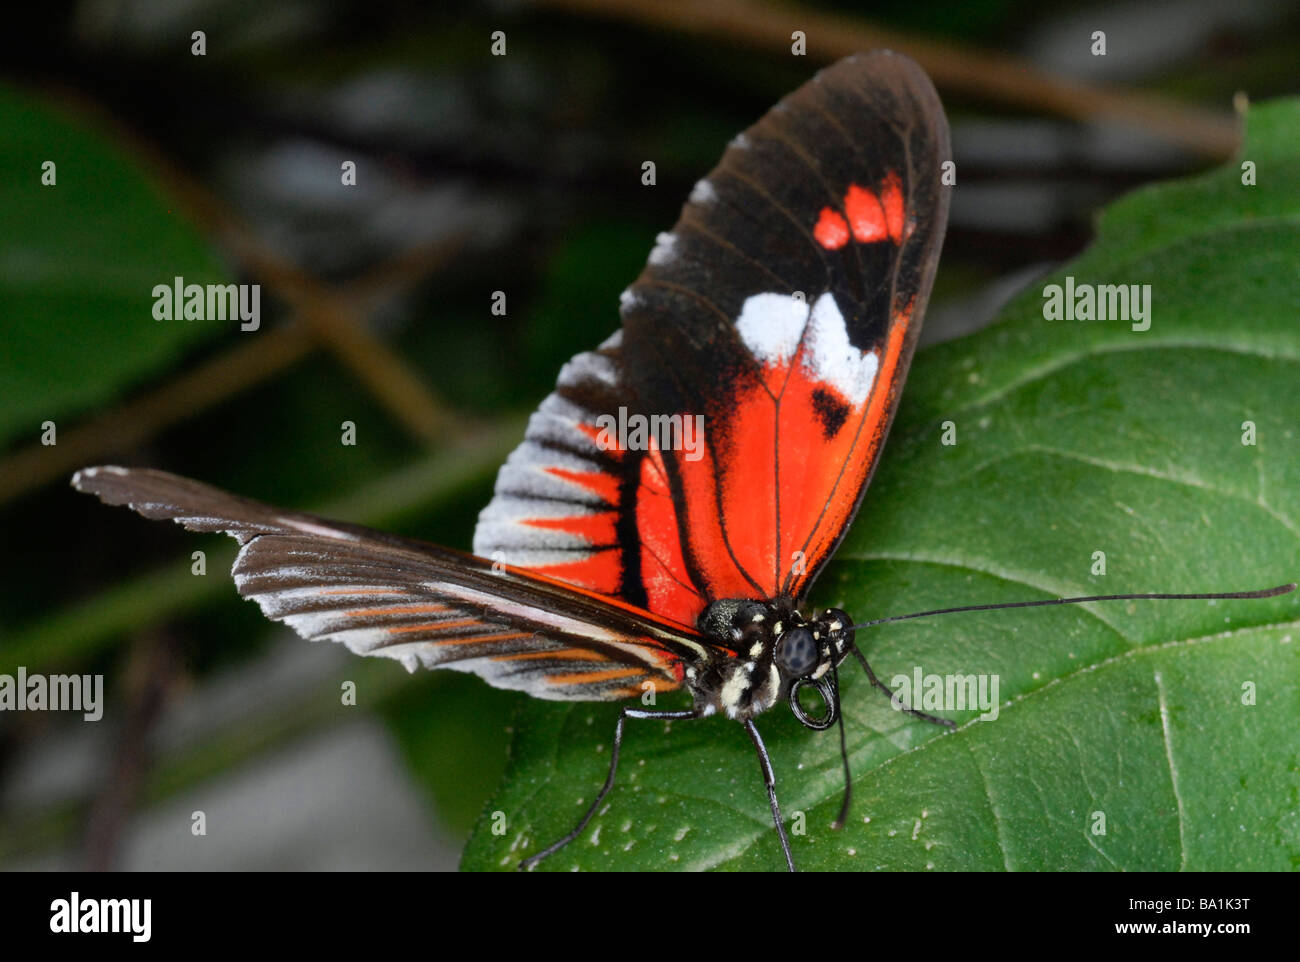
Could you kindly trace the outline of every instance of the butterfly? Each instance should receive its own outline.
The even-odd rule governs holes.
[[[881,454],[919,334],[946,227],[948,195],[940,176],[950,157],[948,126],[937,94],[923,70],[903,56],[885,51],[849,57],[820,72],[733,141],[714,170],[696,184],[673,230],[659,235],[643,272],[620,298],[621,329],[598,347],[570,360],[500,471],[492,500],[479,516],[471,554],[265,505],[163,471],[107,466],[85,468],[73,478],[74,487],[153,519],[171,519],[194,531],[228,533],[241,544],[232,572],[239,593],[307,639],[338,641],[359,654],[394,658],[406,666],[474,672],[490,684],[549,700],[614,702],[685,689],[693,707],[671,712],[624,706],[618,718],[607,780],[573,831],[520,864],[529,869],[581,834],[613,785],[627,719],[700,719],[717,714],[742,724],[755,746],[787,868],[796,867],[775,790],[776,778],[754,718],[784,701],[805,727],[822,731],[839,722],[846,783],[841,824],[851,796],[837,669],[852,655],[888,695],[856,644],[853,620],[842,610],[808,611],[804,599],[854,518]],[[810,688],[820,697],[821,711],[806,710],[799,697]],[[900,705],[903,711],[950,728],[955,723]],[[980,609],[1075,602],[1091,598],[974,607]]]

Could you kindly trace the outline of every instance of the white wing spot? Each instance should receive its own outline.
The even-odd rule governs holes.
[[[703,179],[696,182],[689,196],[689,200],[694,203],[700,204],[711,203],[717,200],[717,195],[713,185],[706,180]]]
[[[804,352],[804,364],[813,380],[823,381],[838,387],[854,409],[864,403],[869,395],[877,373],[878,359],[874,352],[863,352],[850,343],[845,322],[832,294],[826,291],[813,305]]]
[[[660,266],[667,264],[676,257],[675,247],[676,241],[675,234],[664,232],[657,235],[655,245],[649,254],[648,261],[651,265]]]
[[[789,295],[773,293],[760,293],[746,298],[736,323],[737,331],[745,345],[758,360],[766,365],[787,365],[794,356],[808,318],[808,305]]]
[[[822,293],[809,311],[807,304],[791,295],[766,292],[750,296],[745,300],[736,323],[738,334],[756,359],[767,366],[783,366],[791,363],[797,351],[801,353],[804,368],[810,380],[829,384],[837,389],[854,409],[859,407],[869,396],[877,374],[879,361],[875,352],[862,352],[849,341],[846,323],[831,292]]]

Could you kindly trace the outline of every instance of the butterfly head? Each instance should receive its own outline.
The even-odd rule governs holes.
[[[702,631],[720,645],[735,651],[737,656],[720,660],[700,677],[694,693],[703,701],[705,714],[720,711],[739,721],[750,718],[786,698],[798,720],[810,728],[821,729],[833,723],[838,712],[838,694],[831,671],[847,654],[853,642],[850,617],[838,609],[829,609],[811,621],[795,609],[789,598],[775,601],[727,600],[712,603],[698,622]],[[810,686],[818,690],[826,706],[822,716],[814,716],[803,709],[798,700],[799,691]]]

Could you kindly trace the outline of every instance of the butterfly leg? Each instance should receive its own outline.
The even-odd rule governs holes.
[[[841,829],[846,821],[851,807],[852,791],[852,778],[847,746],[846,731],[843,711],[837,711],[840,749],[845,783],[845,788],[840,810],[835,820],[832,824],[832,829],[837,830]],[[831,670],[834,690],[838,699],[838,670],[833,664]]]
[[[901,711],[914,717],[952,729],[957,729],[957,723],[951,720],[932,715],[913,708],[899,701],[897,703]],[[856,646],[851,646],[851,650],[863,667],[871,683],[891,698],[892,702],[895,698],[895,692],[878,679],[864,656]]]
[[[541,861],[563,848],[582,833],[613,786],[619,758],[625,722],[626,718],[643,719],[688,720],[700,717],[695,710],[673,711],[645,711],[640,709],[624,708],[620,713],[616,726],[609,770],[604,784],[591,805],[573,830],[559,840],[540,852],[520,862],[518,871],[529,870]]]
[[[746,719],[744,725],[756,748],[769,799],[771,809],[789,871],[796,871],[788,839],[775,790],[775,777],[765,745],[757,729],[752,720]]]

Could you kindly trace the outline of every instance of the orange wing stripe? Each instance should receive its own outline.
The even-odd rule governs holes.
[[[547,676],[546,680],[553,684],[588,684],[646,674],[646,669],[630,667],[628,668],[612,669],[601,671]]]
[[[603,656],[591,651],[573,648],[574,649],[560,649],[547,651],[527,652],[520,652],[496,656],[492,660],[501,661],[549,659],[562,660],[578,660],[597,661],[604,660]]]
[[[468,620],[426,623],[415,625],[393,627],[386,629],[389,633],[402,633],[431,630],[436,631],[454,628],[466,627],[483,624],[482,622],[472,619]]]
[[[503,633],[492,635],[461,637],[430,642],[434,645],[462,645],[477,644],[495,641],[509,640],[517,638],[532,637],[536,633],[524,632],[515,632],[511,633]]]
[[[647,675],[643,681],[635,685],[615,690],[612,694],[617,698],[631,698],[641,696],[644,692],[644,684],[648,682],[656,692],[663,691],[672,691],[680,688],[680,682],[655,675]]]
[[[391,614],[409,614],[436,613],[449,610],[448,605],[436,604],[416,605],[396,607],[364,609],[349,611],[344,614],[350,617],[361,617]]]

